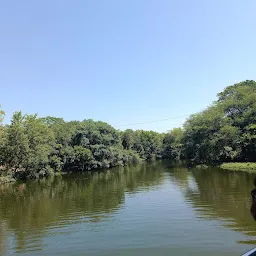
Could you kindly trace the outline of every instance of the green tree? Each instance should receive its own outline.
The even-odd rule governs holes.
[[[53,131],[38,118],[37,119],[37,115],[25,115],[24,125],[25,129],[24,131],[29,141],[29,149],[27,152],[26,163],[24,167],[28,172],[36,173],[43,169],[48,167],[50,153],[52,149],[55,144],[55,139]]]
[[[74,148],[74,152],[75,158],[74,165],[78,168],[76,169],[84,171],[85,169],[89,170],[93,167],[92,166],[94,159],[92,154],[90,150],[81,146],[75,146]]]
[[[16,171],[24,166],[27,160],[27,154],[29,150],[29,140],[25,132],[24,119],[24,117],[21,112],[15,112],[13,115],[10,125],[6,127],[5,131],[4,140],[1,151],[2,153],[1,161],[2,163],[0,164],[6,165],[8,169],[12,169]]]
[[[72,136],[72,125],[69,125],[71,124],[65,122],[64,119],[55,117],[48,116],[48,117],[43,118],[39,119],[50,128],[54,133],[54,134],[56,141],[57,144],[61,144],[65,146],[66,146],[69,144],[70,144]]]
[[[183,136],[183,130],[180,128],[174,128],[174,129],[165,134],[164,133],[163,145],[163,149],[162,154],[163,158],[167,158],[179,160],[180,159],[183,157],[183,142],[182,144]]]
[[[0,107],[0,167],[3,163],[4,159],[3,160],[4,154],[4,150],[5,152],[4,145],[4,128],[2,124],[5,114],[5,113],[1,108],[1,104]]]
[[[4,118],[5,114],[5,113],[2,109],[1,104],[0,106],[0,123],[1,125]]]
[[[162,150],[163,136],[157,132],[149,131],[137,130],[139,131],[135,131],[135,135],[133,148],[140,156],[142,158],[146,160],[154,159],[162,157],[161,152]]]
[[[15,172],[19,171],[23,173],[30,174],[35,174],[47,167],[49,161],[48,157],[54,143],[54,137],[52,131],[43,123],[38,119],[36,115],[27,115],[23,116],[21,112],[16,112],[13,116],[10,125],[6,127],[5,131],[4,142],[2,148],[2,157],[1,159],[2,163]]]
[[[130,129],[129,129],[125,130],[125,131],[121,133],[122,144],[124,149],[126,150],[130,150],[134,145],[134,131]]]
[[[256,122],[256,82],[248,80],[228,87],[222,92],[218,94],[218,100],[215,102],[203,112],[191,116],[184,125],[184,147],[187,158],[199,163],[216,163],[226,161],[256,161],[255,141],[255,132],[254,125]]]

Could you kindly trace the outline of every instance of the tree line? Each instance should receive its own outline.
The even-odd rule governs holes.
[[[256,162],[256,82],[251,80],[247,80],[240,83],[235,84],[224,89],[224,91],[218,94],[217,100],[205,110],[190,117],[184,124],[184,135],[183,139],[184,145],[184,150],[187,159],[191,159],[196,163],[203,163],[218,164],[224,162]]]
[[[227,87],[224,91],[218,94],[218,99],[205,110],[189,117],[182,128],[176,128],[166,133],[158,133],[153,131],[133,130],[129,129],[122,131],[117,130],[105,122],[89,120],[66,122],[64,119],[50,116],[41,118],[36,115],[24,115],[20,112],[15,112],[12,117],[10,125],[2,125],[4,111],[0,110],[0,175],[10,172],[19,177],[37,177],[65,171],[84,171],[126,165],[142,161],[166,158],[173,159],[188,159],[195,163],[204,163],[217,164],[223,162],[242,161],[256,161],[256,81],[246,80],[246,81]]]
[[[108,124],[103,122],[90,120],[65,122],[62,118],[50,117],[40,118],[36,115],[24,115],[20,112],[14,113],[10,124],[1,127],[0,156],[0,162],[2,173],[11,171],[20,178],[25,177],[35,177],[48,175],[54,172],[73,171],[86,171],[96,169],[108,168],[136,163],[145,160],[149,160],[172,157],[178,159],[180,155],[180,140],[182,137],[182,128],[177,128],[166,134],[161,134],[156,132],[139,130],[135,131],[129,129],[125,131],[118,131]]]

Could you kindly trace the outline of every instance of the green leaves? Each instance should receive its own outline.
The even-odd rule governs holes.
[[[218,101],[201,113],[191,116],[185,123],[184,139],[185,151],[188,159],[192,159],[197,162],[217,163],[218,162],[239,160],[240,161],[256,161],[256,155],[254,135],[254,125],[256,122],[256,82],[249,80],[227,87],[222,93],[218,94]]]
[[[62,171],[77,170],[83,171],[102,168],[108,168],[146,160],[164,158],[179,159],[185,157],[199,163],[217,163],[225,161],[256,161],[256,82],[249,80],[228,87],[218,95],[218,100],[205,110],[190,117],[184,124],[184,129],[176,128],[164,134],[151,131],[133,130],[129,129],[122,132],[118,131],[108,124],[100,121],[87,120],[66,122],[61,118],[51,117],[39,118],[35,115],[24,115],[20,112],[14,113],[10,125],[3,127],[2,122],[5,113],[0,109],[0,165],[5,167],[14,172],[23,172],[27,174],[36,176],[44,170],[58,172]]]
[[[163,149],[162,154],[163,158],[169,158],[178,160],[182,158],[183,158],[183,130],[180,128],[175,128],[172,130],[164,135],[163,145]]]
[[[74,148],[75,160],[74,162],[78,169],[83,170],[87,169],[87,170],[91,168],[94,159],[92,154],[90,150],[81,146],[75,146]]]
[[[5,115],[5,113],[1,108],[1,104],[0,107],[0,125],[1,125]]]
[[[35,115],[25,115],[23,116],[21,112],[15,112],[12,118],[11,124],[5,128],[5,134],[4,143],[2,146],[2,163],[7,166],[14,171],[25,171],[29,173],[36,173],[48,165],[48,157],[52,148],[54,141],[54,136],[52,131]]]
[[[14,169],[15,172],[18,168],[23,168],[27,161],[27,155],[29,151],[29,140],[25,132],[24,117],[21,112],[16,112],[16,114],[15,112],[11,121],[11,125],[6,128],[5,131],[4,143],[2,146],[2,162],[10,168]]]

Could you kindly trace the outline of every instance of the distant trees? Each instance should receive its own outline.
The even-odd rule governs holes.
[[[132,163],[137,163],[143,160],[159,159],[163,157],[163,141],[166,135],[157,133],[152,131],[144,131],[140,130],[136,131],[128,130],[121,132],[115,129],[107,123],[90,120],[65,122],[62,118],[51,117],[39,118],[35,115],[24,115],[20,112],[15,112],[12,118],[11,124],[4,127],[4,132],[0,148],[0,163],[5,169],[12,170],[16,175],[33,178],[48,175],[52,172],[71,171],[84,171],[126,165]],[[172,155],[167,155],[164,157],[172,157]]]
[[[180,128],[175,128],[166,134],[165,135],[163,141],[163,145],[162,154],[163,158],[169,158],[178,160],[185,157],[182,155],[184,154],[183,149],[183,130]]]
[[[214,163],[234,161],[256,161],[256,82],[254,81],[249,80],[227,87],[224,91],[218,94],[218,100],[215,102],[203,112],[193,115],[188,119],[184,125],[184,152],[186,153],[186,157],[198,163]]]
[[[100,121],[96,122],[91,120],[65,122],[62,118],[51,117],[39,118],[35,115],[24,115],[20,112],[14,113],[9,125],[2,126],[4,112],[0,109],[0,172],[4,169],[11,170],[16,173],[31,177],[45,176],[53,172],[59,172],[69,170],[76,170],[83,171],[137,163],[143,160],[149,160],[165,158],[174,159],[189,159],[196,163],[210,163],[214,164],[222,162],[239,161],[256,161],[256,82],[249,80],[228,87],[222,92],[218,94],[218,100],[205,110],[190,117],[185,123],[183,129],[177,127],[166,133],[159,133],[151,131],[133,130],[118,131],[108,124]]]

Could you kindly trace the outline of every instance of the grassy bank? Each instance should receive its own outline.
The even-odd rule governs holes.
[[[225,170],[240,171],[244,171],[254,173],[256,173],[256,163],[249,162],[247,163],[242,163],[236,162],[234,163],[224,163],[220,165],[220,168]]]

